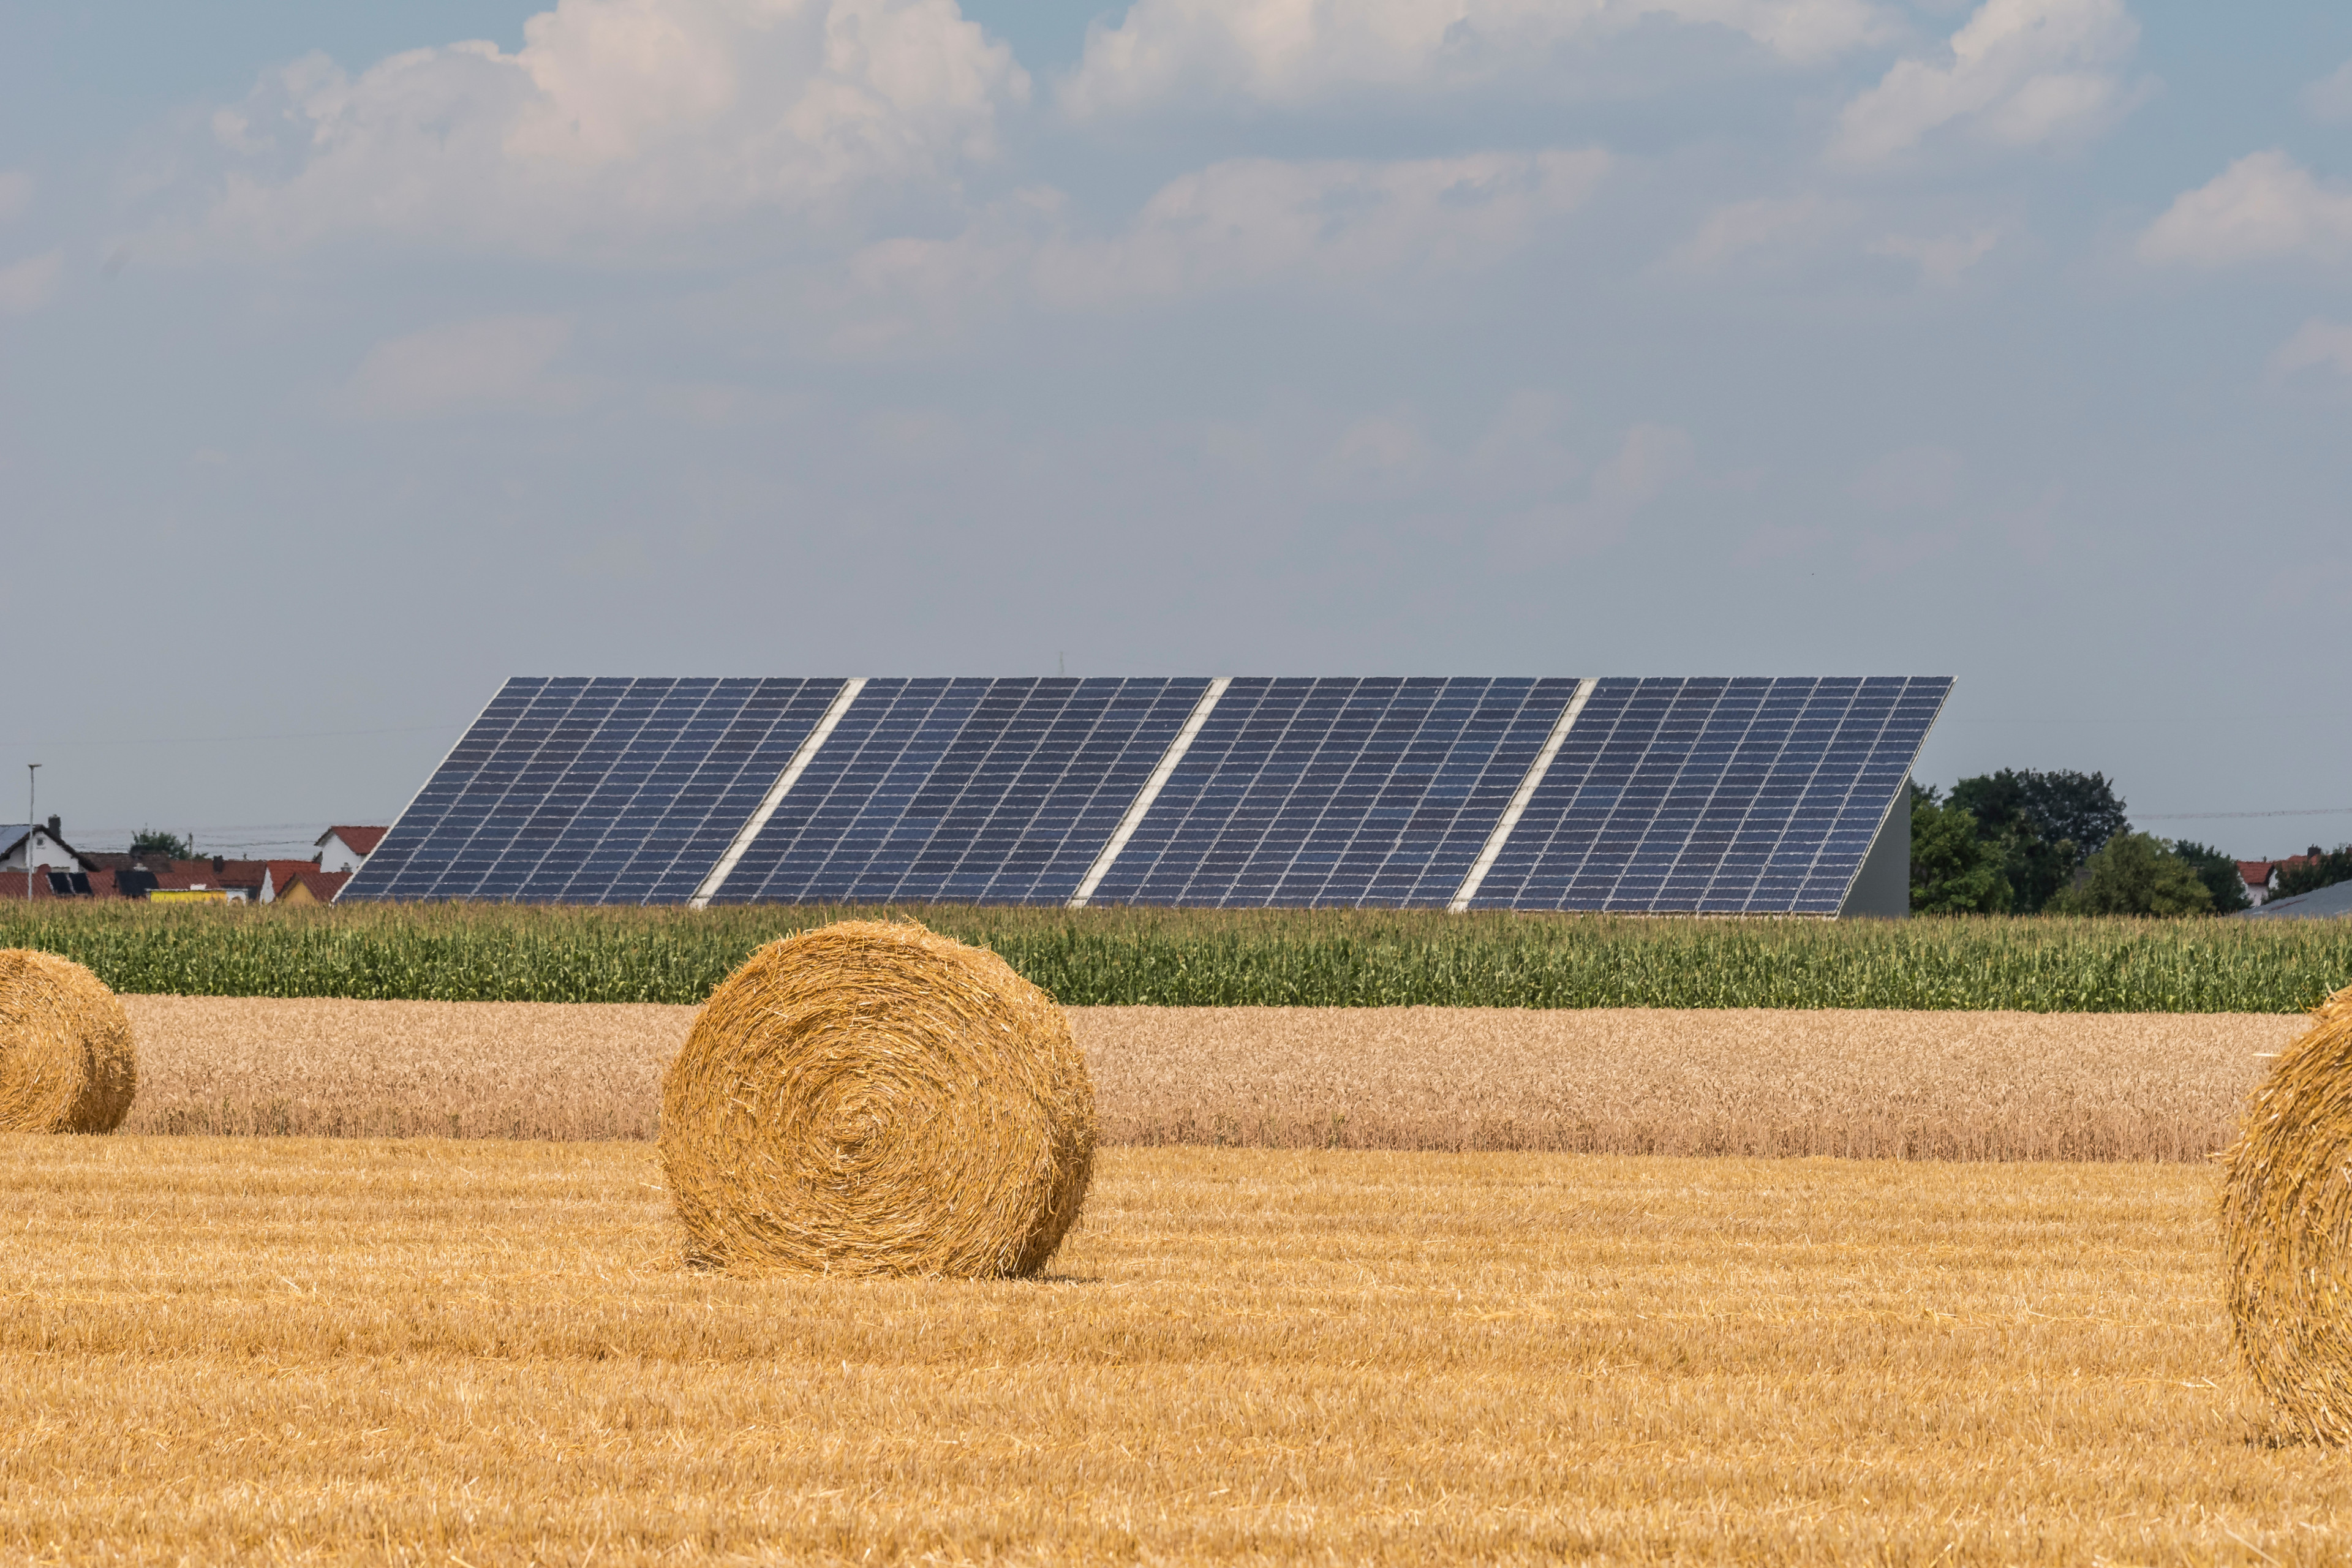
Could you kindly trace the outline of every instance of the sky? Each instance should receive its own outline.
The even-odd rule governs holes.
[[[328,822],[388,822],[509,675],[1950,674],[1958,687],[1919,763],[1924,783],[2009,767],[2104,771],[2143,827],[2259,857],[2351,839],[2352,7],[2290,0],[2248,8],[2147,0],[618,0],[34,5],[0,0],[0,542],[14,590],[0,644],[17,690],[0,732],[0,818],[26,763],[77,846],[115,847],[142,826],[191,833],[208,853],[299,853]]]

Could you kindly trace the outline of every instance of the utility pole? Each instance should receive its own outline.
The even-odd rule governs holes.
[[[28,766],[28,795],[27,833],[23,844],[26,870],[26,896],[29,913],[34,896],[34,869],[32,857],[32,836],[36,821],[37,771],[42,764],[31,763]]]

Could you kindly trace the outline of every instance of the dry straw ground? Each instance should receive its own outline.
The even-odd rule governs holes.
[[[2308,1024],[2302,1016],[1491,1009],[1073,1008],[1070,1017],[1093,1067],[1103,1139],[1109,1142],[1929,1157],[2199,1160],[2228,1141],[2237,1110],[2274,1053]],[[473,1004],[126,996],[142,1054],[142,1083],[127,1131],[645,1140],[655,1135],[661,1072],[691,1027],[694,1009],[650,1005]]]
[[[967,1283],[732,1278],[688,1270],[649,1145],[209,1139],[0,1139],[0,1562],[629,1563],[762,1561],[2006,1563],[2335,1563],[2352,1553],[2352,1472],[2339,1453],[2282,1440],[2230,1351],[2210,1168],[1127,1149],[1106,1153],[1085,1221],[1043,1280]]]

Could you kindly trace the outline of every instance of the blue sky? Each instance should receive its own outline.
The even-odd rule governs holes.
[[[388,820],[497,683],[511,673],[1952,673],[1959,686],[1920,768],[1936,783],[2004,765],[2105,770],[2145,826],[2254,856],[2352,837],[2352,816],[2172,817],[2352,806],[2342,626],[2352,609],[2352,11],[2088,0],[1137,0],[1128,7],[905,0],[603,0],[332,8],[0,5],[0,508],[16,591],[4,646],[21,681],[0,764],[35,761],[70,837],[103,844],[149,823],[226,849],[299,843],[328,821]]]

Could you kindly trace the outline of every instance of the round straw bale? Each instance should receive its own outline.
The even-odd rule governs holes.
[[[860,1275],[1026,1276],[1043,1267],[1077,1216],[1090,1179],[1097,1130],[1091,1079],[1062,1010],[997,956],[906,922],[843,921],[765,945],[716,989],[664,1079],[660,1151],[667,1185],[698,1259],[725,1266]]]
[[[2352,1442],[2352,987],[2347,987],[2314,1012],[2314,1026],[2283,1052],[2247,1105],[2242,1136],[2224,1154],[2221,1205],[2229,1268],[2228,1305],[2235,1343],[2252,1376],[2293,1427],[2321,1442]]]
[[[113,992],[89,969],[55,954],[33,950],[0,949],[0,1132],[100,1133],[114,1131],[129,1111],[136,1089],[136,1053],[126,1012]]]

